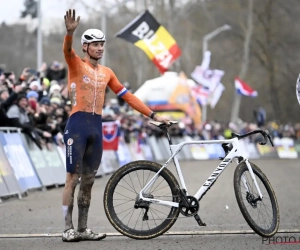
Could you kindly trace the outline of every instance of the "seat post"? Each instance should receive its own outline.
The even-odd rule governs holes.
[[[172,141],[170,136],[169,133],[168,128],[166,127],[164,128],[163,129],[163,130],[167,136],[167,138],[170,146],[171,144],[172,146]]]

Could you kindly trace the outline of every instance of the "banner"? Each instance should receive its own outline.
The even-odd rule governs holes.
[[[298,158],[298,154],[294,146],[294,141],[290,138],[284,138],[278,139],[280,138],[274,138],[274,146],[276,147],[279,158],[283,158],[285,159],[289,158],[294,159]]]
[[[103,137],[103,150],[118,150],[118,143],[120,134],[120,130],[118,125],[117,122],[104,122],[102,123]]]
[[[261,145],[258,143],[256,143],[256,147],[258,152],[260,156],[260,158],[278,158],[278,156],[277,152],[276,147],[272,147],[269,143],[265,145]]]
[[[15,176],[18,181],[22,191],[26,192],[25,191],[29,189],[36,188],[40,188],[41,184],[37,176],[34,168],[26,151],[25,150],[20,134],[16,133],[10,133],[8,134],[0,132],[0,141],[4,149],[7,158],[10,164],[14,171]]]
[[[8,161],[5,154],[4,150],[2,146],[2,141],[0,137],[0,174],[1,176],[0,185],[2,188],[0,187],[0,196],[5,196],[6,194],[4,193],[13,194],[19,194],[21,190],[21,189],[15,176],[15,174]],[[6,193],[3,187],[4,185],[6,190]]]
[[[119,164],[120,167],[132,161],[131,155],[127,145],[124,140],[119,140],[118,150],[117,153],[117,157]]]
[[[181,50],[174,39],[169,33],[151,14],[148,10],[141,14],[115,35],[133,44],[138,47],[146,53],[150,60],[154,63],[161,73],[165,72],[181,54]]]

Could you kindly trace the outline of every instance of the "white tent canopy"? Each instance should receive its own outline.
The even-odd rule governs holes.
[[[176,88],[180,80],[179,74],[177,72],[173,72],[167,71],[169,72],[166,72],[161,76],[160,77],[148,80],[134,93],[138,98],[146,104],[150,105],[159,104],[167,104],[169,99]],[[191,87],[195,86],[197,84],[191,79],[187,79],[187,84]]]

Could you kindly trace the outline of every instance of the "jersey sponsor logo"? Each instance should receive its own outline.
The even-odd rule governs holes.
[[[70,92],[71,92],[70,94],[71,98],[71,102],[73,106],[76,106],[77,102],[76,95],[76,83],[72,82],[70,86],[71,90]]]
[[[71,138],[69,138],[67,142],[67,143],[70,147],[73,143],[75,141]]]
[[[72,145],[74,141],[72,138],[70,138],[67,140],[67,144],[68,146],[66,147],[67,151],[67,157],[69,161],[70,164],[72,164],[73,160],[73,158]]]
[[[91,80],[90,79],[88,76],[84,75],[83,78],[83,82],[87,84],[89,84]]]

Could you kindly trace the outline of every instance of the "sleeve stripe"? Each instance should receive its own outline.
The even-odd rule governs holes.
[[[127,93],[128,91],[124,86],[118,93],[117,91],[117,96],[121,97]]]

